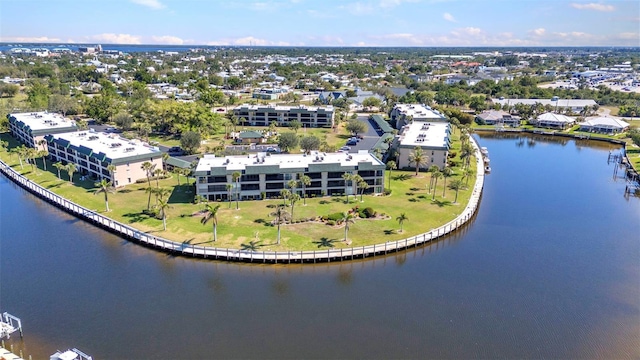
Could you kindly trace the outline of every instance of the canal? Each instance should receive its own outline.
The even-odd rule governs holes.
[[[613,164],[607,164],[607,155],[620,149],[601,143],[557,139],[480,136],[480,144],[490,150],[492,173],[487,178],[478,216],[462,230],[431,245],[371,260],[319,265],[248,265],[180,258],[142,248],[89,225],[41,201],[0,176],[0,309],[22,318],[25,337],[13,336],[9,343],[36,359],[45,359],[57,349],[76,347],[98,359],[145,358],[165,359],[234,358],[640,358],[640,199],[624,197],[624,180],[614,177]],[[419,214],[412,214],[409,221],[419,221]]]

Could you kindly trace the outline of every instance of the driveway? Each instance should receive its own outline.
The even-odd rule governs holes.
[[[358,120],[365,123],[368,127],[367,132],[363,134],[364,138],[359,141],[356,145],[350,146],[351,148],[350,153],[356,153],[360,150],[366,150],[368,151],[372,149],[381,136],[375,129],[375,123],[369,119],[368,114],[363,116],[359,116]]]

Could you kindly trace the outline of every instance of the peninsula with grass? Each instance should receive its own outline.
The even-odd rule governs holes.
[[[92,127],[69,132],[46,134],[42,138],[32,139],[33,129],[51,126],[51,114],[44,112],[9,114],[9,132],[0,134],[0,159],[25,177],[64,198],[116,221],[157,237],[186,244],[257,251],[291,251],[357,247],[394,241],[427,232],[452,220],[462,213],[471,196],[477,170],[469,127],[451,124],[444,114],[415,103],[410,110],[397,109],[399,129],[394,131],[383,154],[372,149],[333,152],[320,150],[316,145],[298,150],[297,143],[287,151],[258,151],[237,155],[203,154],[192,162],[178,159],[139,139],[124,138],[115,127],[105,131]],[[360,126],[344,124],[331,131],[350,140],[367,131],[370,125],[381,135],[380,118],[356,118]],[[432,114],[428,121],[413,118],[417,111]],[[294,140],[303,141],[308,135],[282,132],[278,135],[293,134]]]

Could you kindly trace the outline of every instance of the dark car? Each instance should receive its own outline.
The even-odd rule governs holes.
[[[178,156],[184,155],[185,153],[179,146],[175,146],[168,149],[170,150],[166,151],[171,155]]]

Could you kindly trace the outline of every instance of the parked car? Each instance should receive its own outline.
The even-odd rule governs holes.
[[[344,146],[342,147],[338,150],[348,152],[351,148],[348,146]]]
[[[167,152],[168,153],[171,155],[178,156],[184,155],[186,153],[178,146],[173,146],[175,147],[171,147]]]
[[[357,144],[357,140],[356,140],[352,138],[348,140],[346,144],[347,145],[355,145]]]

